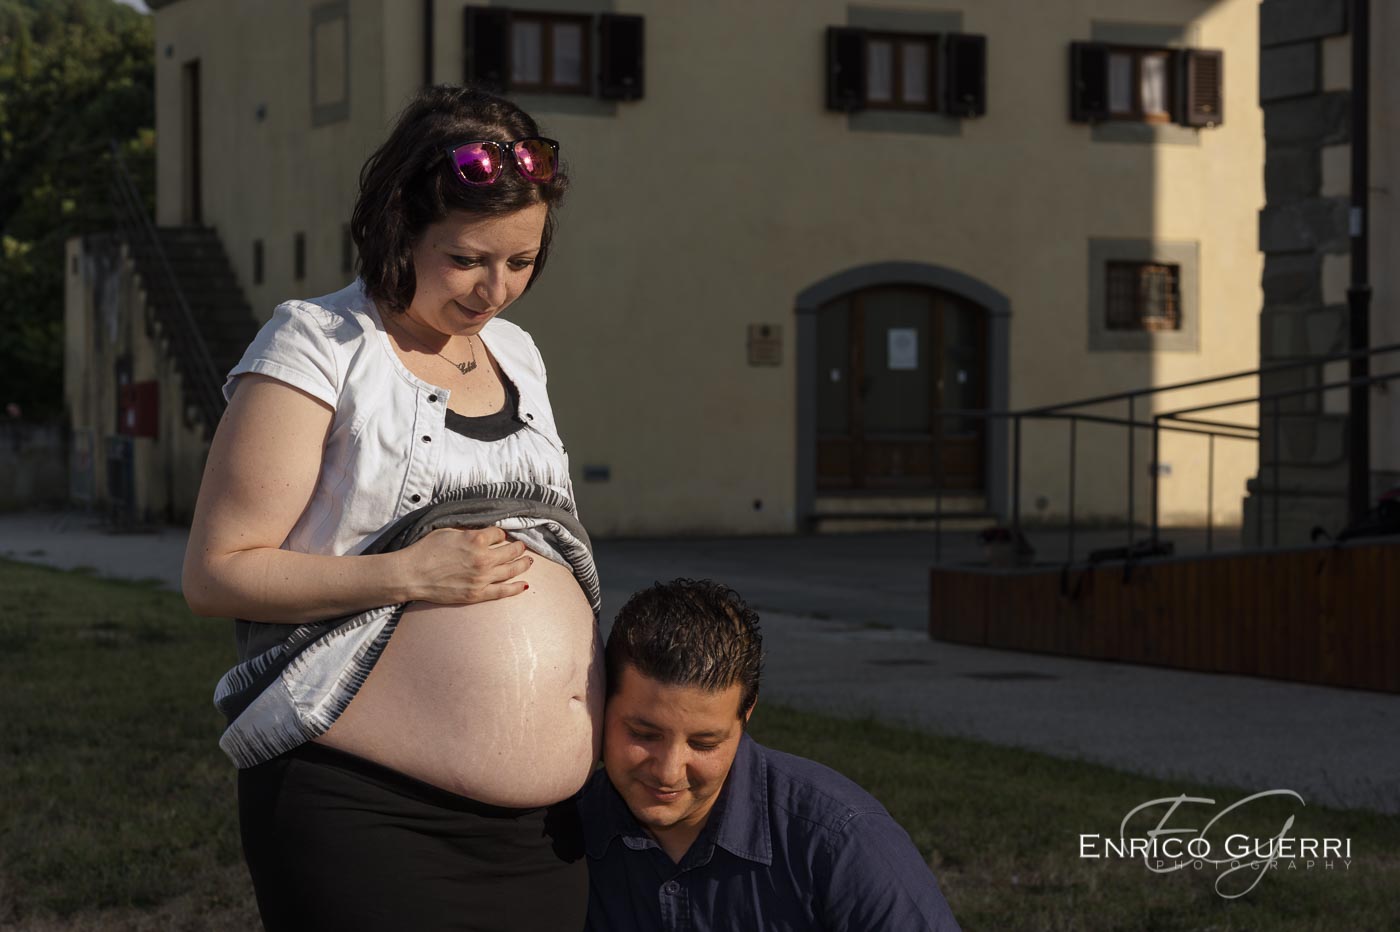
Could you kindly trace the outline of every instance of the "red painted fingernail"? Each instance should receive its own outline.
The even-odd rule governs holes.
[[[529,584],[527,583],[525,584],[524,585],[524,589],[527,590],[529,589]]]

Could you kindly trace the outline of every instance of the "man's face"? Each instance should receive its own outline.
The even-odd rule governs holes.
[[[665,685],[638,672],[630,665],[625,665],[606,708],[603,757],[608,776],[639,822],[651,832],[674,859],[687,849],[705,823],[732,765],[744,727],[738,712],[743,688],[737,684],[716,693],[694,687]]]

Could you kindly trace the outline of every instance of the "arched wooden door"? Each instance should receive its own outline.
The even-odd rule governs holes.
[[[845,295],[822,306],[817,315],[816,424],[816,485],[818,492],[881,490],[915,492],[935,489],[985,490],[985,422],[976,416],[936,416],[940,409],[986,409],[988,393],[987,312],[965,298],[932,288],[908,286],[878,286]]]

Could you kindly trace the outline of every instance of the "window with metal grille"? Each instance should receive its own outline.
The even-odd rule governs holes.
[[[1106,266],[1106,327],[1111,330],[1137,330],[1160,331],[1181,329],[1180,271],[1178,265],[1140,262],[1108,262]]]

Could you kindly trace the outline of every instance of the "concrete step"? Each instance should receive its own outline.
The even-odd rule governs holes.
[[[209,228],[159,228],[157,234],[169,266],[189,308],[195,325],[214,363],[218,378],[239,359],[259,326],[241,292],[226,252],[216,232]],[[157,318],[177,327],[182,316],[174,295],[168,292],[165,268],[156,249],[140,247],[132,251],[131,257],[137,272],[147,284],[148,296]],[[187,406],[199,410],[194,400],[201,396],[187,379],[184,383]],[[183,359],[175,362],[183,367]]]
[[[985,495],[965,492],[948,492],[941,497],[930,495],[821,495],[817,497],[812,516],[812,529],[818,533],[849,533],[896,530],[932,530],[939,526],[945,531],[977,531],[997,523],[997,517],[987,510]]]

